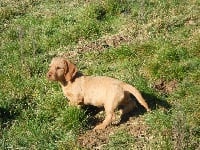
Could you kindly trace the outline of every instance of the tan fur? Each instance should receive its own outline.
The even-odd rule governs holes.
[[[68,61],[63,58],[57,57],[52,59],[49,70],[46,77],[50,80],[57,81],[60,83],[64,94],[68,99],[71,105],[86,105],[90,104],[99,107],[104,107],[106,114],[105,120],[100,124],[95,127],[95,129],[103,129],[107,127],[111,122],[114,117],[115,119],[114,113],[115,109],[119,106],[123,106],[122,114],[125,114],[129,112],[134,108],[136,104],[131,98],[131,94],[135,96],[139,103],[148,111],[150,110],[147,104],[138,90],[134,87],[128,84],[116,79],[108,77],[102,76],[98,76],[94,77],[92,76],[88,76],[78,75],[78,70],[75,65]]]

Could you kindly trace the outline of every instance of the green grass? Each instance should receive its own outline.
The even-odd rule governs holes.
[[[103,148],[105,149],[116,150],[125,149],[130,148],[128,149],[133,149],[133,145],[135,140],[132,136],[125,131],[119,131],[117,132],[112,135],[110,135],[109,139],[109,143]]]
[[[45,75],[47,71],[49,62],[53,56],[63,54],[68,55],[72,52],[75,52],[75,56],[69,56],[77,65],[81,71],[88,75],[104,75],[114,77],[134,85],[146,95],[146,99],[154,108],[153,113],[145,114],[144,117],[149,128],[148,130],[151,140],[143,145],[152,149],[198,149],[200,141],[200,102],[199,98],[200,84],[199,78],[200,74],[200,63],[199,59],[200,55],[200,20],[199,16],[200,4],[198,1],[167,1],[157,0],[149,1],[145,0],[141,1],[117,0],[94,1],[88,2],[83,1],[27,0],[12,1],[12,0],[1,1],[0,8],[0,80],[0,149],[79,149],[76,139],[80,132],[86,128],[87,120],[88,117],[84,111],[76,108],[69,107],[58,84],[47,81]],[[130,41],[117,47],[110,47],[106,48],[102,51],[93,51],[77,52],[76,47],[81,40],[92,42],[105,37],[119,34],[131,37]],[[110,137],[110,142],[106,144],[107,149],[127,148],[127,146],[136,145],[138,140],[131,139],[129,133],[121,131]],[[162,79],[168,82],[174,80],[178,81],[178,88],[171,93],[167,94],[157,91],[152,87],[157,79]],[[161,106],[153,106],[159,99],[171,105],[171,109],[163,110]]]

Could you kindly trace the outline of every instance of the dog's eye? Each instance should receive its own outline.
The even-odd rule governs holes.
[[[56,67],[56,70],[62,69],[60,67]]]

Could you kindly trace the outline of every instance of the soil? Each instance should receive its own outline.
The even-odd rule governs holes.
[[[86,149],[96,149],[94,150],[103,149],[109,142],[109,137],[118,132],[121,131],[127,132],[129,134],[135,139],[136,139],[137,145],[136,149],[142,149],[144,145],[142,143],[140,140],[140,139],[147,140],[149,136],[147,132],[149,126],[145,125],[143,117],[139,115],[142,112],[137,112],[137,110],[136,110],[131,114],[130,114],[124,118],[120,121],[120,117],[118,115],[117,118],[119,118],[115,120],[114,123],[113,123],[105,129],[103,130],[93,130],[96,124],[103,122],[102,121],[105,115],[101,113],[101,112],[97,114],[95,118],[96,118],[95,123],[96,123],[95,125],[93,121],[91,128],[92,129],[87,130],[78,136],[78,143],[79,144],[81,148]]]
[[[148,39],[149,38],[145,28],[139,28],[134,24],[130,23],[121,27],[121,29],[118,34],[107,35],[103,36],[98,39],[91,41],[84,38],[80,38],[78,39],[78,43],[74,46],[71,45],[67,46],[61,47],[55,51],[56,50],[52,51],[49,52],[49,56],[62,56],[70,59],[74,61],[74,62],[78,61],[76,59],[77,55],[85,52],[92,51],[103,51],[109,48],[115,48],[125,44],[128,45],[131,43],[140,43]],[[67,51],[67,53],[65,52],[62,51]]]
[[[178,82],[175,80],[174,80],[167,82],[166,80],[162,79],[158,79],[156,82],[155,80],[154,87],[156,90],[161,92],[165,94],[169,94],[173,92],[178,86]]]

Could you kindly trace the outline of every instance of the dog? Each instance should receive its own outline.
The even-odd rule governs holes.
[[[99,129],[105,129],[112,121],[115,117],[114,113],[117,108],[122,107],[121,114],[122,115],[129,113],[136,105],[135,101],[131,99],[131,95],[135,96],[139,103],[148,111],[151,111],[141,94],[136,88],[131,85],[116,79],[110,77],[102,76],[85,76],[79,73],[77,67],[72,63],[64,58],[60,57],[56,57],[52,59],[52,60],[49,66],[49,70],[47,73],[47,78],[52,81],[58,81],[62,88],[64,94],[69,101],[70,105],[78,106],[85,105],[91,105],[99,107],[104,107],[106,115],[104,121],[100,124],[95,127],[94,130]]]

